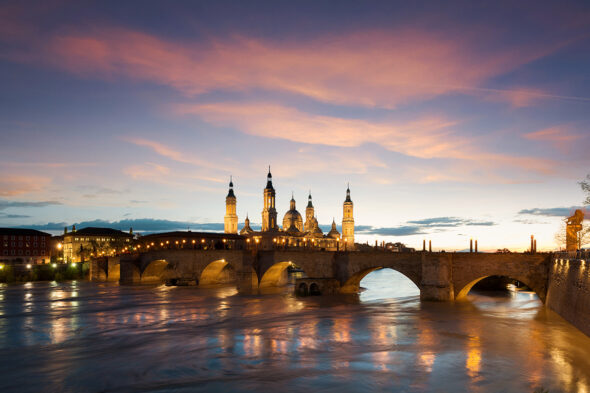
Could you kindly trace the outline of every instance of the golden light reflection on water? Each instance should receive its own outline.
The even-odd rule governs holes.
[[[235,291],[191,288],[116,288],[91,292],[96,287],[79,283],[75,286],[61,283],[44,289],[40,283],[1,295],[11,297],[18,317],[3,320],[17,324],[10,329],[18,332],[18,344],[25,348],[37,348],[39,344],[59,344],[71,340],[71,348],[83,363],[88,354],[122,359],[140,368],[152,369],[160,367],[158,355],[152,362],[149,357],[156,353],[179,360],[179,368],[205,370],[214,377],[229,370],[247,381],[252,375],[260,379],[259,368],[271,367],[273,371],[312,376],[316,381],[337,379],[339,386],[355,386],[360,391],[368,386],[375,389],[432,391],[441,386],[442,391],[453,391],[446,382],[451,380],[460,391],[501,391],[506,385],[516,389],[504,391],[532,391],[538,386],[545,386],[551,391],[567,391],[589,393],[586,355],[580,354],[589,342],[587,337],[577,336],[565,322],[554,319],[529,301],[527,294],[485,301],[476,300],[470,307],[390,301],[365,303],[344,303],[341,299],[299,298],[283,295],[241,297],[228,295]],[[111,339],[130,338],[131,350],[117,348],[116,356],[110,345]],[[27,303],[33,303],[33,312],[26,314],[21,312]],[[1,343],[10,342],[5,329],[0,333]],[[65,361],[56,351],[52,362]],[[81,344],[88,331],[92,339]],[[137,354],[151,354],[138,360]]]
[[[473,379],[478,378],[481,367],[481,357],[482,355],[480,338],[477,336],[468,338],[468,349],[466,363],[465,367],[466,367],[469,376]]]
[[[416,343],[419,350],[418,357],[418,365],[422,367],[426,373],[432,373],[433,366],[436,359],[436,352],[433,350],[436,343],[436,337],[434,331],[432,330],[430,322],[424,318],[420,318],[418,325],[418,338]]]

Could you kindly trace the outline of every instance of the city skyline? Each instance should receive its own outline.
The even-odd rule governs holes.
[[[568,2],[568,8],[534,2],[516,5],[455,3],[444,9],[433,3],[422,8],[388,3],[306,3],[294,8],[283,2],[256,2],[256,6],[178,2],[164,11],[155,2],[145,2],[139,12],[134,6],[89,2],[85,6],[65,1],[32,8],[21,2],[6,2],[0,6],[0,79],[4,87],[0,93],[0,227],[19,226],[62,231],[63,226],[101,220],[107,225],[133,224],[138,231],[153,232],[186,228],[222,231],[227,185],[233,175],[240,229],[247,213],[253,224],[259,223],[267,165],[272,165],[279,218],[288,210],[292,191],[301,210],[311,189],[322,229],[342,220],[342,204],[348,182],[355,202],[356,241],[399,241],[420,249],[423,239],[432,239],[434,249],[459,250],[468,248],[469,238],[478,239],[480,250],[526,250],[530,235],[537,237],[539,250],[556,249],[554,237],[562,220],[584,205],[579,184],[589,171],[589,120],[590,8],[581,2]]]

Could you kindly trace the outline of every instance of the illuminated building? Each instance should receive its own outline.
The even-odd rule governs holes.
[[[343,218],[342,222],[343,234],[342,238],[338,231],[334,219],[330,232],[325,235],[319,226],[312,200],[311,191],[308,197],[308,202],[305,213],[305,224],[303,218],[296,208],[296,202],[293,194],[290,203],[289,209],[284,215],[281,229],[277,224],[277,213],[275,205],[276,193],[272,183],[272,176],[269,168],[266,186],[263,191],[262,225],[260,231],[254,231],[250,226],[250,221],[247,216],[243,228],[239,231],[240,235],[246,238],[246,247],[253,249],[298,248],[311,248],[330,251],[343,250],[354,251],[354,230],[353,203],[350,197],[350,188],[346,192],[346,198],[343,205]],[[228,233],[228,217],[231,211],[231,206],[235,207],[236,198],[233,188],[233,183],[230,183],[230,188],[226,202],[226,233]],[[232,199],[228,201],[230,194]]]
[[[77,230],[74,225],[71,232],[64,231],[63,240],[63,256],[65,261],[70,262],[79,262],[87,260],[94,256],[113,255],[121,252],[130,246],[133,238],[132,230],[128,233],[109,228],[89,227]]]
[[[12,263],[41,264],[50,262],[51,249],[52,243],[50,234],[43,232],[31,229],[0,228],[0,261]]]
[[[238,234],[238,217],[236,213],[236,199],[233,188],[233,182],[231,178],[230,179],[228,195],[226,197],[226,214],[224,218],[224,232],[230,234]]]

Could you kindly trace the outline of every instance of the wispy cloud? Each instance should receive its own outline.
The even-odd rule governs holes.
[[[387,236],[406,236],[423,234],[427,234],[433,232],[441,232],[451,228],[475,226],[493,226],[498,224],[492,221],[484,221],[472,219],[455,217],[435,217],[416,220],[412,220],[408,221],[402,225],[393,227],[383,227],[361,226],[355,227],[356,232],[360,234],[365,234]]]
[[[57,205],[61,205],[61,202],[55,201],[18,201],[4,200],[0,200],[0,210],[4,210],[10,208],[34,208],[52,206]]]
[[[578,209],[585,211],[584,207],[578,206],[572,206],[570,207],[543,208],[523,209],[518,212],[519,215],[533,215],[540,216],[561,217],[565,218],[570,216]]]
[[[305,41],[284,39],[277,41],[237,35],[227,38],[219,38],[206,42],[194,41],[190,42],[172,41],[139,31],[104,26],[99,28],[49,34],[42,42],[33,42],[30,53],[14,55],[15,60],[38,61],[78,74],[110,79],[119,77],[165,85],[192,96],[218,90],[244,91],[258,89],[292,93],[335,104],[389,107],[451,93],[481,94],[472,88],[480,87],[490,79],[550,53],[561,46],[557,43],[545,42],[543,46],[509,47],[481,51],[476,31],[469,37],[458,37],[449,33],[434,33],[413,28],[400,28],[385,30],[358,31],[335,35],[327,34]],[[507,95],[507,100],[518,105],[529,104],[526,92]],[[498,97],[503,97],[506,93],[498,93]],[[495,94],[489,90],[486,95]]]
[[[574,132],[572,125],[560,125],[524,134],[523,137],[529,140],[545,142],[563,151],[567,150],[572,144],[581,139],[584,138],[584,135]]]
[[[470,226],[490,226],[497,225],[494,221],[484,221],[454,217],[436,217],[434,218],[429,218],[418,220],[412,220],[407,222],[411,224],[415,224],[427,227],[447,227]]]
[[[486,151],[485,144],[478,142],[476,137],[458,134],[454,129],[462,120],[449,119],[444,116],[424,115],[406,122],[381,121],[345,118],[307,113],[283,105],[257,102],[225,102],[204,104],[180,104],[173,107],[178,114],[194,114],[215,125],[233,127],[248,134],[271,138],[284,139],[299,143],[346,147],[359,146],[366,143],[376,143],[388,150],[423,159],[441,158],[471,161],[476,165],[488,168],[513,167],[535,172],[544,175],[555,173],[557,165],[554,161],[544,158],[511,155]]]
[[[0,179],[0,197],[10,197],[29,193],[41,190],[50,183],[50,178],[45,177],[21,174],[23,175],[3,175]]]

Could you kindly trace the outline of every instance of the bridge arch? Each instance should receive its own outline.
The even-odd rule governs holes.
[[[418,283],[416,278],[414,278],[404,272],[397,269],[393,267],[387,266],[372,266],[374,267],[365,268],[355,273],[347,279],[345,283],[341,286],[340,293],[358,293],[360,289],[360,283],[366,276],[375,271],[382,269],[390,269],[401,274],[408,279],[420,290],[421,290],[419,281]]]
[[[500,277],[505,277],[509,279],[518,281],[522,283],[531,289],[544,304],[544,292],[535,287],[530,285],[526,278],[521,278],[508,274],[490,274],[488,275],[484,275],[474,279],[466,284],[461,287],[463,288],[458,288],[457,294],[455,296],[455,300],[465,300],[468,294],[475,285],[486,278],[495,276]]]
[[[199,280],[199,285],[206,285],[227,284],[232,283],[236,281],[236,271],[234,266],[229,262],[225,259],[219,259],[211,262],[204,268],[200,275]]]
[[[140,283],[163,283],[166,281],[167,277],[166,273],[170,266],[169,262],[164,259],[155,259],[143,264],[143,266],[139,268],[140,274]]]
[[[295,268],[300,268],[296,264],[291,261],[281,261],[273,264],[263,273],[259,283],[259,288],[270,287],[278,287],[283,286],[288,284],[288,276],[287,272],[290,267]]]

